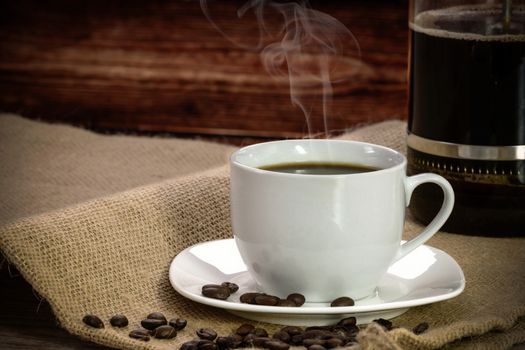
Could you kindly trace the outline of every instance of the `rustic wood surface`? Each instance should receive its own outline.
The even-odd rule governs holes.
[[[86,2],[20,0],[0,2],[0,110],[17,112],[31,117],[64,121],[97,129],[116,130],[160,131],[186,134],[223,135],[278,138],[304,136],[308,130],[303,113],[290,102],[288,77],[273,78],[263,69],[258,52],[246,50],[225,39],[204,17],[197,1],[107,1],[97,0]],[[377,0],[356,0],[352,1],[314,1],[312,6],[333,16],[349,27],[357,38],[362,50],[362,65],[356,69],[355,61],[341,57],[336,77],[346,79],[334,86],[333,111],[328,117],[328,130],[335,133],[358,124],[393,118],[404,118],[406,101],[407,1]],[[242,2],[222,1],[220,7],[209,7],[216,21],[235,40],[252,44],[257,42],[259,33],[255,21],[237,21],[232,17]],[[325,131],[321,103],[315,103],[311,117],[312,133],[316,134]],[[269,27],[282,21],[279,16],[269,16]],[[320,87],[311,87],[307,94],[319,93]]]
[[[0,262],[0,349],[7,350],[50,349],[60,350],[71,349],[101,350],[108,348],[89,342],[84,341],[71,335],[59,326],[48,303],[38,295],[13,266],[9,266],[5,260]]]
[[[14,112],[33,118],[61,121],[107,132],[172,133],[180,136],[204,138],[222,142],[244,144],[272,138],[301,137],[307,133],[305,118],[300,110],[291,105],[287,79],[273,79],[263,70],[258,53],[237,47],[217,32],[204,17],[196,1],[108,1],[94,0],[89,2],[19,0],[0,2],[0,111]],[[362,123],[405,117],[406,92],[407,22],[407,1],[380,0],[312,1],[313,7],[331,14],[350,28],[361,44],[363,68],[356,73],[352,61],[342,61],[340,76],[348,79],[334,87],[333,112],[328,119],[328,128],[333,134]],[[47,303],[39,298],[28,283],[14,270],[10,272],[5,262],[0,269],[0,349],[105,349],[100,346],[82,341],[60,328]],[[241,2],[222,2],[215,18],[237,40],[254,43],[258,32],[253,23],[238,23],[228,19]],[[312,118],[312,132],[317,134],[325,130],[320,106],[316,105]]]

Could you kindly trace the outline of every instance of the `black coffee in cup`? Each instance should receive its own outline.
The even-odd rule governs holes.
[[[379,170],[379,168],[371,167],[359,164],[343,163],[321,162],[301,162],[295,163],[284,163],[271,165],[260,167],[260,169],[265,170],[279,172],[283,173],[298,174],[323,175],[342,175],[349,174],[364,173]]]

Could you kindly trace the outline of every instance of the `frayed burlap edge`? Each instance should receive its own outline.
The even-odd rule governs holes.
[[[525,315],[525,305],[504,318],[495,316],[490,318],[484,319],[456,322],[452,325],[440,327],[438,330],[432,330],[421,335],[416,335],[412,332],[406,329],[401,328],[392,330],[390,333],[391,338],[404,349],[417,349],[426,350],[437,349],[458,340],[471,338],[493,332],[501,332],[510,330],[516,325],[519,319]],[[525,341],[525,333],[516,336],[514,344]]]

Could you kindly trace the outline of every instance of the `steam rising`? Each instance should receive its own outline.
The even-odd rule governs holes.
[[[354,36],[340,21],[329,15],[311,8],[308,1],[294,2],[280,2],[264,0],[249,0],[237,10],[237,19],[243,19],[252,14],[257,22],[259,33],[258,42],[253,45],[241,44],[231,36],[226,34],[222,29],[212,18],[208,0],[200,0],[201,8],[208,19],[218,31],[235,44],[248,50],[259,51],[262,62],[267,72],[273,76],[288,75],[289,81],[291,102],[302,110],[306,118],[309,136],[312,136],[310,117],[315,103],[321,103],[322,107],[325,133],[328,134],[328,120],[331,115],[333,84],[337,81],[334,77],[338,67],[339,58],[343,56],[360,58],[361,54],[358,42]],[[314,86],[321,86],[321,95],[312,97],[311,91]],[[276,16],[281,19],[275,29],[275,20]]]

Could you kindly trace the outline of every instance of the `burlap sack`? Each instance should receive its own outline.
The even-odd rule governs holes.
[[[61,326],[73,334],[98,343],[125,349],[176,349],[183,342],[192,338],[197,328],[209,325],[225,335],[245,321],[222,310],[201,305],[187,300],[176,293],[169,284],[167,272],[171,260],[182,249],[198,242],[230,237],[227,157],[235,148],[198,141],[99,135],[70,127],[33,122],[14,116],[2,115],[0,119],[0,248],[6,257],[50,304]],[[465,272],[467,286],[463,294],[451,300],[414,308],[392,321],[402,327],[387,333],[373,325],[360,333],[360,347],[364,349],[401,349],[472,348],[503,349],[525,340],[525,274],[525,238],[486,238],[455,235],[442,232],[428,243],[447,252],[457,260]],[[190,325],[173,340],[152,340],[146,343],[128,338],[129,331],[150,311],[160,311],[170,316],[178,315],[187,319]],[[391,121],[354,130],[342,137],[384,144],[404,152],[405,124],[400,121]],[[125,329],[91,329],[80,321],[86,313],[95,313],[105,320],[116,312],[126,314],[132,323]],[[431,329],[417,337],[408,330],[421,321],[428,321]],[[406,226],[406,239],[421,228],[409,219]],[[264,325],[274,331],[278,326]]]

